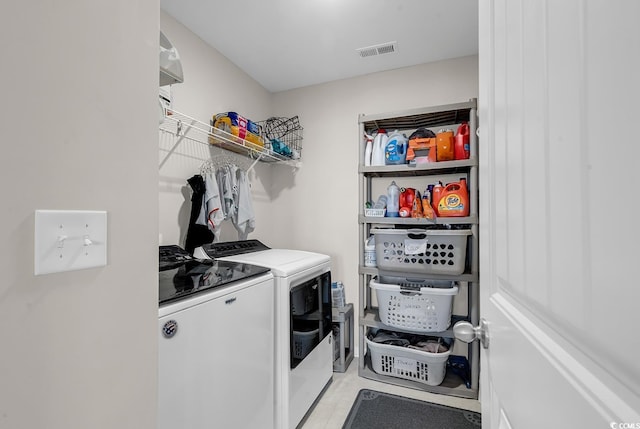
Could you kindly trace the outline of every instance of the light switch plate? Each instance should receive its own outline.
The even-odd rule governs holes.
[[[107,266],[107,211],[46,210],[35,210],[35,236],[34,269],[36,275],[85,269],[94,267]]]

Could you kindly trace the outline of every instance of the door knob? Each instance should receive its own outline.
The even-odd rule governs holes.
[[[461,321],[456,323],[453,328],[455,338],[464,342],[469,343],[477,339],[478,339],[486,350],[489,346],[489,341],[488,324],[485,319],[481,319],[479,326],[474,326],[470,323],[466,321]]]

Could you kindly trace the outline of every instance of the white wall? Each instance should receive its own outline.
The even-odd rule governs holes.
[[[478,56],[471,56],[406,68],[274,94],[274,110],[288,116],[298,114],[304,127],[303,156],[304,165],[296,175],[294,185],[288,184],[289,176],[274,175],[274,189],[283,188],[273,202],[273,212],[285,219],[290,213],[285,245],[329,254],[332,258],[334,280],[344,281],[347,302],[358,303],[358,263],[359,258],[358,227],[358,145],[359,141],[358,114],[374,114],[435,105],[467,101],[478,96]],[[354,319],[358,320],[357,308]]]
[[[5,2],[0,17],[0,39],[2,43],[2,78],[0,188],[3,202],[0,208],[0,273],[0,428],[20,429],[121,428],[155,428],[157,377],[157,163],[157,113],[159,1],[153,0],[132,2],[128,0],[92,1],[69,0],[62,2]],[[108,263],[106,267],[34,277],[34,211],[38,209],[92,209],[108,211]]]

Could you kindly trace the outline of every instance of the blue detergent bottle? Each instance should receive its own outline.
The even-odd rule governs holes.
[[[389,135],[385,148],[385,165],[397,165],[406,163],[406,158],[408,142],[406,136],[396,130]]]

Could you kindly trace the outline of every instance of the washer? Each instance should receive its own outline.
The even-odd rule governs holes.
[[[229,261],[195,260],[178,246],[161,246],[160,253],[158,346],[159,350],[158,429],[182,428],[201,429],[214,427],[246,429],[263,428],[275,428],[274,392],[275,388],[274,367],[275,313],[271,304],[274,299],[274,279],[268,268]]]
[[[236,242],[214,243],[198,249],[193,253],[198,257],[208,256],[216,260],[246,263],[269,268],[274,276],[275,282],[276,341],[275,346],[275,363],[276,427],[293,429],[298,426],[332,378],[333,372],[333,352],[331,322],[331,261],[328,255],[305,251],[284,249],[271,249],[257,240],[245,240]],[[308,338],[314,342],[305,345]],[[309,307],[301,308],[301,303]]]

